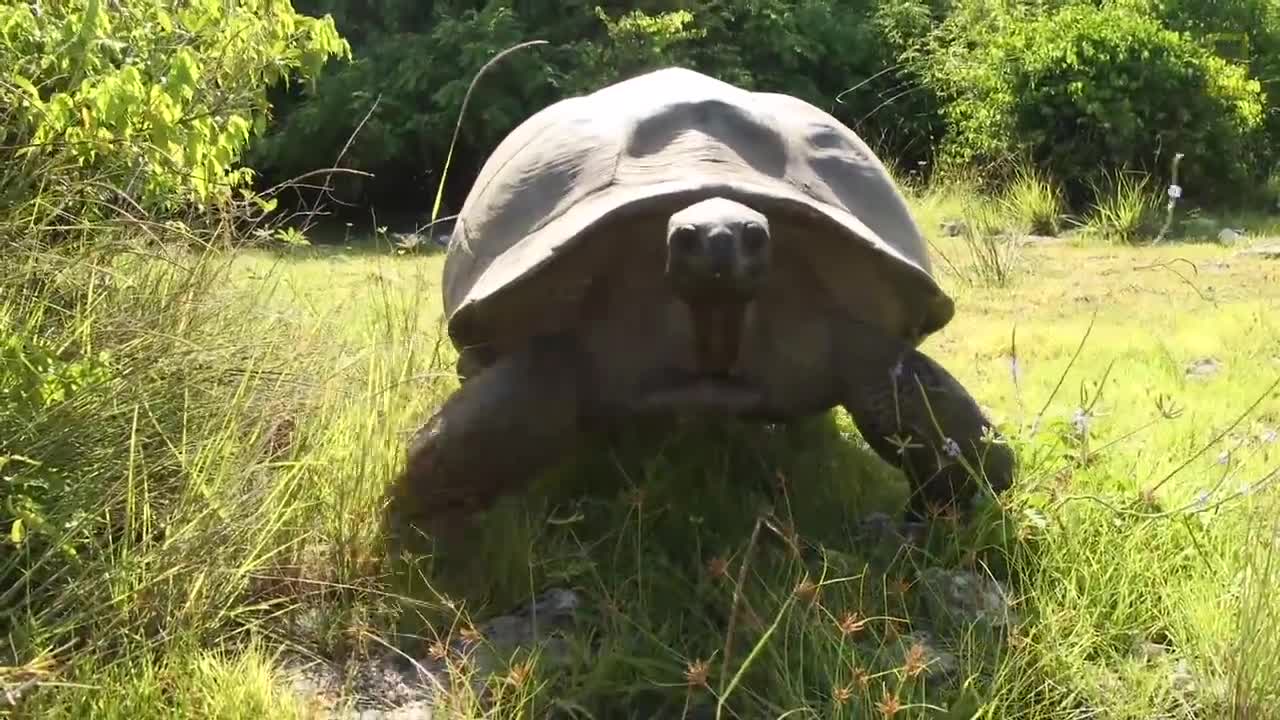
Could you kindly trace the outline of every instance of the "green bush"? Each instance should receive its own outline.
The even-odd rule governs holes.
[[[976,17],[977,12],[952,14],[942,25],[921,71],[948,101],[944,112],[950,125],[943,152],[950,163],[988,163],[1024,153],[1064,182],[1076,199],[1100,169],[1131,168],[1163,173],[1165,160],[1176,152],[1185,152],[1184,176],[1194,195],[1216,199],[1232,196],[1256,177],[1259,167],[1256,146],[1263,120],[1263,97],[1259,82],[1250,78],[1245,67],[1224,60],[1188,36],[1164,28],[1158,18],[1129,6],[1072,4],[1035,16],[1032,8],[986,10],[988,17]]]
[[[62,193],[62,200],[77,207],[55,204],[43,210],[85,220],[109,214],[107,204],[167,211],[186,204],[215,204],[228,199],[248,180],[252,171],[237,164],[252,133],[264,130],[269,115],[265,88],[294,74],[314,75],[325,60],[348,52],[331,19],[303,17],[281,0],[202,1],[175,5],[157,0],[72,0],[47,4],[7,3],[0,6],[0,193],[0,208],[11,208],[75,184],[76,192]]]
[[[897,66],[899,56],[929,31],[935,12],[922,0],[861,0],[847,3],[830,0],[712,0],[585,4],[556,2],[486,3],[475,9],[451,4],[385,0],[375,16],[350,0],[307,0],[300,7],[333,13],[339,28],[353,43],[355,60],[328,66],[315,86],[278,99],[282,121],[254,148],[253,165],[274,179],[293,177],[340,160],[343,166],[375,174],[340,187],[344,201],[386,201],[420,207],[435,190],[467,87],[476,72],[498,52],[519,42],[536,39],[549,42],[494,65],[474,90],[451,163],[454,181],[445,191],[454,208],[468,189],[468,181],[497,143],[525,118],[558,99],[666,65],[683,65],[749,88],[788,92],[820,105],[889,150],[892,157],[923,159],[930,153],[929,136],[941,128],[932,95],[907,68]]]
[[[1171,28],[1188,33],[1217,54],[1229,60],[1247,64],[1253,77],[1259,81],[1266,99],[1266,141],[1257,148],[1265,157],[1265,161],[1273,168],[1280,164],[1280,4],[1271,0],[1216,0],[1210,3],[1199,0],[1129,0],[1151,9]],[[1267,200],[1274,202],[1275,196],[1271,195]]]

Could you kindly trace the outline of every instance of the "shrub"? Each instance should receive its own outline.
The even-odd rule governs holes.
[[[1019,166],[999,200],[1012,218],[1028,232],[1039,235],[1056,235],[1060,229],[1060,224],[1065,211],[1061,192],[1054,181],[1035,169]]]
[[[1077,202],[1087,189],[1083,182],[1100,168],[1157,169],[1160,155],[1183,151],[1189,184],[1215,199],[1231,196],[1257,175],[1255,144],[1264,117],[1260,84],[1244,68],[1220,58],[1186,35],[1164,28],[1157,17],[1128,6],[1071,4],[1032,18],[1032,9],[990,10],[986,21],[976,19],[973,13],[957,13],[946,19],[934,40],[934,49],[920,70],[950,102],[944,110],[951,128],[943,151],[949,163],[989,163],[1023,153],[1063,181]]]
[[[862,0],[853,3],[828,0],[698,0],[694,2],[567,4],[558,2],[490,3],[474,8],[400,0],[385,0],[377,17],[353,0],[305,0],[302,6],[333,11],[343,33],[353,38],[356,60],[329,66],[313,89],[280,99],[282,122],[254,148],[254,166],[272,177],[296,176],[343,154],[343,165],[376,174],[342,198],[417,207],[437,183],[467,86],[478,69],[502,49],[535,38],[550,43],[493,67],[474,90],[451,161],[452,176],[460,179],[475,173],[496,144],[521,121],[556,100],[665,65],[683,65],[745,87],[790,93],[818,104],[907,162],[930,156],[929,136],[941,127],[931,93],[898,58],[931,28],[933,13],[923,0]],[[445,190],[456,208],[469,184],[462,179]]]
[[[348,52],[331,20],[299,16],[287,1],[269,0],[185,3],[178,6],[158,0],[132,0],[108,5],[100,0],[77,0],[45,4],[9,3],[0,6],[0,109],[0,193],[0,208],[21,205],[57,187],[84,183],[60,199],[77,207],[55,204],[44,210],[87,219],[103,216],[109,204],[168,211],[186,204],[215,204],[226,200],[249,179],[251,170],[236,165],[251,135],[266,128],[268,108],[265,88],[294,74],[313,75],[327,58]]]

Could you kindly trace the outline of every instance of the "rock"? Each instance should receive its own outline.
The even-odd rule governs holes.
[[[1243,238],[1243,230],[1238,230],[1230,228],[1223,228],[1217,235],[1217,239],[1219,243],[1226,245],[1234,244]]]
[[[428,720],[432,717],[431,700],[437,686],[444,682],[444,673],[434,662],[429,666],[418,666],[390,650],[380,655],[351,663],[347,674],[336,664],[322,661],[295,667],[292,688],[295,694],[331,710],[330,716],[347,720],[373,720],[381,718],[400,720]]]
[[[873,547],[886,549],[894,553],[904,545],[920,545],[927,532],[927,527],[924,523],[912,522],[898,522],[885,513],[876,512],[868,515],[859,522],[856,532],[859,539]]]
[[[428,704],[421,702],[415,702],[408,705],[388,710],[367,709],[347,716],[354,720],[432,720],[434,713]]]
[[[564,661],[567,655],[567,649],[561,633],[571,625],[575,612],[580,605],[580,600],[576,593],[565,589],[553,588],[536,597],[533,602],[508,614],[495,617],[476,627],[485,643],[497,658],[507,658],[517,649],[530,647],[543,641],[542,658],[554,662]],[[453,648],[461,652],[472,652],[480,647],[479,643],[460,640],[453,643]]]
[[[1269,260],[1275,260],[1280,259],[1280,243],[1268,243],[1270,244],[1260,245],[1238,251],[1239,255]]]
[[[1179,659],[1170,672],[1170,685],[1175,691],[1184,695],[1188,695],[1195,692],[1198,685],[1196,676],[1185,659]]]
[[[924,649],[925,673],[931,677],[947,681],[955,680],[959,677],[960,661],[956,655],[943,649],[940,645],[927,631],[915,631],[903,637],[904,643],[904,653],[909,651],[914,646],[918,646]]]
[[[1142,640],[1136,640],[1131,647],[1130,654],[1132,658],[1145,662],[1149,662],[1160,659],[1166,655],[1169,650],[1167,647],[1158,643]]]
[[[1208,357],[1195,360],[1187,366],[1186,373],[1186,377],[1194,379],[1203,378],[1207,378],[1217,374],[1221,370],[1223,366],[1221,362],[1214,358]]]
[[[431,720],[434,694],[452,683],[443,660],[432,657],[410,658],[388,647],[380,653],[365,658],[348,660],[345,666],[327,661],[295,662],[286,670],[291,676],[294,693],[326,708],[350,707],[343,713],[333,712],[329,716],[346,720]],[[457,657],[468,657],[473,671],[470,680],[478,694],[489,676],[503,671],[502,660],[510,657],[513,651],[546,641],[539,661],[553,663],[565,659],[567,649],[562,638],[554,636],[570,624],[581,601],[572,590],[553,588],[536,597],[533,602],[510,613],[492,618],[476,627],[481,639],[452,639],[449,649]]]
[[[952,622],[967,625],[981,623],[993,627],[1000,627],[1017,624],[1019,620],[1017,613],[1013,611],[1007,593],[1001,584],[988,576],[966,570],[938,568],[927,568],[921,573],[919,585],[923,586],[923,594],[929,607],[930,616],[936,621],[945,618]]]

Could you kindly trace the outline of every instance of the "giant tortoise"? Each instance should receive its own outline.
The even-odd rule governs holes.
[[[935,281],[922,235],[881,162],[855,133],[825,111],[792,96],[743,89],[684,68],[666,68],[555,103],[531,116],[500,143],[481,170],[455,224],[443,270],[443,298],[449,337],[458,351],[461,385],[411,441],[405,469],[390,491],[390,520],[432,532],[464,520],[562,459],[587,432],[640,416],[664,418],[694,412],[775,423],[844,406],[875,453],[904,471],[914,491],[907,515],[969,503],[981,477],[997,492],[1009,486],[1015,459],[970,395],[950,373],[914,348],[953,318],[954,303]]]

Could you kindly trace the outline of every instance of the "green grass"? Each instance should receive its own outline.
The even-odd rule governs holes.
[[[438,638],[553,585],[574,587],[586,600],[565,667],[522,654],[492,680],[488,702],[457,689],[445,717],[708,717],[722,701],[721,717],[879,717],[886,701],[903,706],[897,717],[1273,717],[1280,683],[1280,573],[1274,554],[1280,445],[1266,433],[1279,429],[1280,267],[1207,244],[1145,248],[1088,242],[984,248],[992,232],[945,239],[935,232],[940,219],[991,212],[973,198],[942,192],[916,198],[918,211],[940,257],[937,273],[958,299],[958,318],[923,348],[959,376],[1014,439],[1025,472],[1001,509],[964,528],[939,520],[919,549],[869,544],[854,534],[854,520],[873,511],[897,512],[905,483],[866,450],[842,412],[776,431],[750,426],[683,427],[589,450],[490,514],[483,543],[410,565],[385,557],[377,521],[382,489],[399,467],[407,436],[455,386],[452,349],[440,336],[439,258],[358,248],[177,256],[192,274],[143,256],[96,269],[63,257],[31,260],[55,284],[0,299],[4,327],[80,357],[111,350],[108,377],[7,425],[5,447],[64,471],[63,491],[45,495],[47,527],[5,550],[1,684],[35,683],[22,708],[28,717],[321,717],[283,688],[281,651],[354,659],[385,642],[422,657]],[[1013,627],[963,624],[937,615],[924,568],[970,568],[1009,582],[1019,620]],[[953,679],[906,672],[913,630],[926,630],[959,661]],[[1131,656],[1135,641],[1171,646],[1168,655],[1145,663]],[[1180,693],[1169,681],[1178,660],[1194,672],[1195,687]],[[1217,374],[1189,379],[1186,366],[1209,356],[1222,364]],[[47,477],[15,460],[6,469],[31,482]],[[12,269],[2,285],[13,290],[34,273]],[[451,659],[459,678],[477,673],[474,660]],[[1025,208],[1053,204],[1024,187]]]

